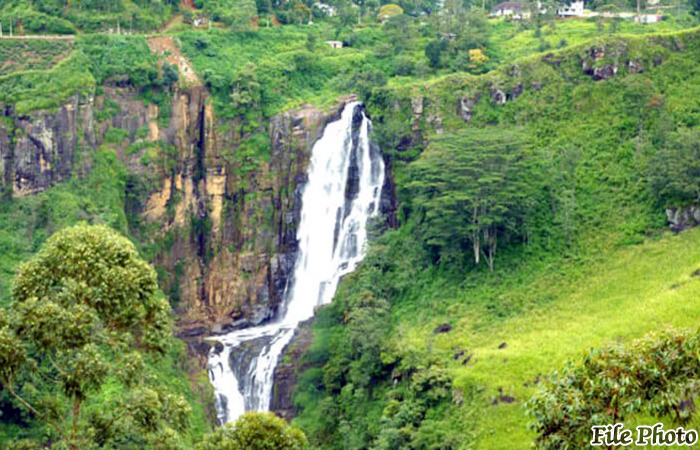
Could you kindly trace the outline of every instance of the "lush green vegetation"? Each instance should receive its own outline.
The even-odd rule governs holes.
[[[241,178],[270,155],[268,119],[281,111],[309,102],[324,107],[349,92],[361,94],[375,123],[375,138],[391,163],[399,201],[399,227],[376,239],[362,268],[344,281],[335,302],[320,312],[295,399],[300,414],[295,423],[306,432],[313,448],[386,449],[526,448],[542,429],[561,418],[551,413],[575,387],[550,382],[531,404],[536,420],[531,431],[522,405],[535,394],[543,376],[594,348],[637,338],[665,324],[688,328],[696,323],[700,232],[664,236],[664,207],[696,205],[699,198],[700,48],[697,30],[675,33],[696,21],[685,13],[651,26],[608,20],[553,20],[550,16],[523,23],[490,20],[466,2],[445,2],[448,14],[436,15],[434,1],[402,1],[384,23],[377,21],[380,3],[331,2],[339,14],[330,18],[314,4],[199,0],[184,10],[183,24],[168,32],[212,95],[217,121],[240,143],[220,154]],[[187,380],[184,349],[169,336],[166,352],[144,352],[137,368],[149,378],[135,392],[121,376],[131,363],[120,358],[98,329],[95,360],[104,360],[107,371],[77,383],[25,393],[30,396],[49,396],[55,409],[37,416],[57,422],[47,430],[4,390],[0,397],[2,439],[60,440],[82,446],[70,433],[73,418],[65,412],[85,396],[84,413],[76,420],[81,438],[98,439],[126,448],[167,444],[191,449],[209,427]],[[169,120],[171,91],[181,75],[151,52],[145,36],[83,34],[69,41],[0,41],[0,100],[19,114],[57,107],[77,93],[99,93],[104,83],[135,88],[144,102],[159,104],[162,121]],[[131,205],[152,186],[126,170],[110,150],[87,154],[80,148],[76,155],[91,170],[37,195],[0,201],[0,303],[7,305],[18,264],[39,251],[50,235],[80,221],[104,224],[145,244],[156,245]],[[0,22],[37,33],[66,33],[112,28],[140,31],[161,27],[180,6],[169,1],[16,1],[3,3]],[[249,448],[260,427],[296,448],[304,445],[303,435],[271,419],[256,417],[206,437],[199,448]],[[22,366],[26,377],[54,376],[48,360],[37,357],[56,343],[22,337],[37,366]],[[655,409],[629,408],[625,420],[672,420],[678,397]],[[147,167],[156,148],[173,164],[172,148],[142,140],[125,150],[130,155],[141,151]],[[103,416],[127,400],[139,405],[139,415],[111,422]],[[107,147],[124,143],[127,131],[113,127],[104,135]],[[28,311],[1,324],[18,333],[11,323],[33,326],[35,317]],[[190,25],[199,16],[216,21],[208,31]],[[579,440],[581,429],[561,429],[561,439]],[[112,104],[96,114],[99,123],[115,111]],[[566,373],[576,375],[590,369],[586,360]],[[327,40],[343,41],[343,49],[331,49]],[[610,350],[615,358],[625,360],[626,350]],[[71,310],[56,318],[74,322]],[[276,21],[295,25],[266,27]]]
[[[127,176],[125,169],[116,159],[116,155],[109,150],[86,156],[91,158],[92,171],[84,178],[77,177],[37,195],[9,201],[3,201],[0,205],[0,246],[3,256],[0,260],[0,297],[4,306],[9,306],[11,284],[20,262],[24,261],[41,248],[47,238],[59,230],[82,221],[104,224],[123,233],[127,233],[127,218],[125,212],[125,187]],[[194,371],[187,359],[184,344],[169,337],[167,352],[159,355],[142,354],[139,361],[142,372],[137,378],[145,381],[149,385],[134,393],[133,401],[149,401],[148,408],[157,407],[151,402],[179,398],[179,405],[189,411],[183,418],[187,425],[187,430],[180,440],[186,444],[201,437],[209,428],[201,400],[193,392],[187,374]],[[16,401],[12,401],[6,390],[1,393],[3,421],[0,430],[4,441],[28,438],[42,440],[47,438],[38,422]],[[85,418],[98,419],[100,414],[109,413],[109,408],[116,408],[127,399],[126,391],[116,378],[109,377],[103,384],[102,388],[90,395],[92,399],[85,406]],[[129,366],[110,356],[105,362],[113,365],[115,370],[121,371]],[[112,424],[129,428],[129,422],[125,419]],[[48,395],[61,395],[53,388],[43,392]],[[80,426],[93,426],[81,420]],[[80,436],[94,436],[89,432]],[[157,386],[156,391],[152,391],[151,386]],[[148,414],[158,414],[157,410]]]
[[[667,32],[679,30],[687,27],[694,23],[690,16],[671,16],[666,20],[653,24],[639,24],[631,21],[621,20],[617,21],[596,18],[582,19],[576,18],[557,21],[548,21],[540,24],[527,22],[514,22],[502,21],[494,23],[492,35],[492,51],[502,61],[506,62],[535,53],[554,50],[573,45],[578,45],[597,37],[616,34],[629,35],[647,34],[654,32]]]
[[[72,49],[72,42],[68,41],[58,41],[36,40],[27,41],[17,40],[2,40],[0,43],[0,77],[15,72],[30,70],[46,70],[51,68],[59,61],[67,56]]]
[[[394,164],[402,226],[376,240],[360,271],[347,279],[334,304],[320,313],[307,363],[314,367],[305,372],[295,400],[302,413],[296,421],[318,448],[431,448],[441,442],[443,448],[527,448],[534,437],[521,404],[533,395],[543,375],[593,347],[638,337],[669,325],[688,327],[696,322],[697,281],[692,275],[700,263],[697,230],[677,236],[655,237],[665,225],[663,207],[693,203],[698,179],[693,177],[698,103],[686,96],[697,80],[697,31],[677,35],[601,40],[550,55],[523,60],[481,77],[455,75],[432,81],[374,89],[368,97],[378,139]],[[507,199],[517,198],[523,180],[506,174],[508,163],[493,157],[506,148],[513,162],[527,162],[527,203],[502,203],[491,220],[472,222],[467,207],[476,198],[496,199],[515,182]],[[490,235],[500,235],[493,275],[474,256],[474,224],[497,225],[502,218],[507,220]],[[673,421],[673,409],[641,410],[628,419]],[[424,400],[411,384],[424,377],[437,377],[427,390],[434,403]],[[417,120],[412,108],[416,98],[423,98],[424,115]],[[590,47],[603,49],[605,60],[587,60]],[[616,76],[596,77],[613,63],[619,69]],[[628,60],[643,64],[644,73],[629,71]],[[469,125],[465,125],[464,104],[468,105]],[[375,320],[352,321],[356,317],[379,317]],[[454,428],[467,423],[472,433]],[[392,440],[384,434],[395,423]],[[364,338],[380,347],[367,347]],[[433,440],[423,440],[423,429]],[[685,51],[675,52],[680,41]]]
[[[127,220],[124,207],[125,195],[126,171],[118,161],[114,152],[104,151],[88,156],[91,160],[92,170],[86,178],[77,177],[65,183],[60,184],[40,194],[0,203],[0,246],[3,256],[0,260],[0,302],[5,306],[10,299],[10,288],[17,264],[39,250],[48,237],[67,226],[73,225],[81,221],[106,225],[123,233],[127,233]]]
[[[252,449],[301,450],[307,448],[307,440],[301,431],[289,425],[282,419],[271,413],[260,413],[250,412],[242,415],[234,424],[228,424],[205,437],[203,441],[196,446],[196,450],[248,450]]]
[[[628,417],[635,414],[645,413],[653,417],[670,417],[678,425],[687,425],[694,416],[693,398],[697,396],[698,388],[696,382],[699,368],[697,363],[698,341],[698,332],[666,332],[659,336],[650,336],[623,346],[618,344],[607,348],[592,350],[584,359],[581,365],[569,365],[560,375],[556,373],[541,388],[535,397],[528,402],[529,413],[535,418],[533,427],[538,434],[535,448],[556,449],[568,446],[578,448],[586,447],[591,440],[591,429],[595,424],[626,422]]]
[[[156,296],[157,284],[154,269],[140,258],[133,244],[106,226],[90,226],[84,224],[55,233],[33,259],[20,266],[13,285],[11,309],[2,311],[0,321],[0,360],[2,367],[0,378],[4,394],[11,397],[12,403],[3,402],[4,409],[19,410],[29,413],[49,428],[48,439],[73,450],[117,445],[134,447],[165,445],[169,448],[181,448],[189,426],[191,410],[186,400],[157,383],[157,375],[150,373],[146,360],[163,356],[172,344],[170,308],[165,298]],[[106,390],[112,391],[97,403],[97,397]]]
[[[102,30],[121,30],[127,32],[153,30],[163,25],[178,7],[180,2],[173,0],[160,1],[156,0],[80,0],[76,1],[64,0],[10,0],[5,2],[0,9],[1,22],[4,30],[9,31],[12,26],[18,35],[22,30],[37,34],[74,34],[79,30],[90,32]]]
[[[50,70],[46,71],[35,70],[15,73],[0,77],[0,102],[10,105],[14,105],[17,113],[22,114],[38,109],[48,109],[58,107],[74,94],[79,93],[87,94],[93,91],[95,86],[95,81],[91,73],[87,70],[88,60],[85,54],[79,51],[73,53]]]

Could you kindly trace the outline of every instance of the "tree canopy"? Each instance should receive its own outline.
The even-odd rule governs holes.
[[[282,419],[271,413],[264,413],[250,412],[239,417],[235,424],[229,424],[206,436],[202,442],[197,445],[196,450],[302,450],[308,445],[305,435],[300,430],[289,425]]]
[[[684,128],[671,134],[664,145],[657,152],[651,160],[648,174],[651,187],[655,195],[664,206],[678,206],[700,201],[700,131]]]
[[[591,438],[591,426],[596,425],[621,422],[635,414],[646,414],[659,418],[666,417],[678,424],[686,424],[695,413],[694,400],[700,391],[697,381],[700,372],[697,357],[700,342],[698,332],[668,331],[656,336],[652,335],[626,345],[618,344],[591,351],[580,364],[570,363],[561,374],[555,373],[541,387],[538,393],[527,403],[528,413],[532,417],[531,428],[539,434],[534,443],[536,449],[586,448]]]
[[[499,239],[524,233],[522,225],[532,195],[535,177],[528,155],[528,145],[523,136],[516,131],[484,129],[480,130],[465,130],[458,133],[436,137],[430,146],[412,166],[412,180],[408,185],[413,194],[414,209],[419,213],[418,221],[426,244],[436,247],[442,256],[454,249],[463,249],[469,244],[476,265],[484,255],[490,269],[494,269],[494,260]]]
[[[158,297],[155,270],[139,257],[135,247],[130,241],[107,227],[81,224],[54,234],[35,257],[19,267],[12,292],[13,300],[10,311],[0,311],[0,384],[22,408],[51,427],[55,439],[71,449],[85,449],[117,442],[132,442],[126,448],[135,448],[143,444],[168,443],[169,448],[177,448],[178,434],[188,427],[189,406],[183,398],[168,392],[164,387],[151,384],[144,363],[149,354],[161,354],[169,348],[171,337],[170,308],[166,300]],[[122,396],[89,411],[88,418],[83,415],[84,407],[108,385],[122,389]]]

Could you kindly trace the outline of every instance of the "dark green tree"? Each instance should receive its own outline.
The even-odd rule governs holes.
[[[700,0],[689,0],[689,6],[690,4],[692,14],[696,16],[700,15]]]
[[[659,149],[649,163],[648,176],[651,189],[658,201],[664,206],[682,206],[692,203],[700,203],[700,131],[693,129],[682,128],[668,137],[666,144]]]
[[[412,166],[412,181],[408,185],[414,196],[414,207],[419,213],[420,227],[427,244],[438,248],[443,253],[469,245],[476,265],[484,256],[490,270],[494,271],[494,261],[500,237],[523,234],[523,221],[533,196],[533,188],[536,184],[535,175],[528,158],[529,146],[521,134],[501,129],[483,129],[479,130],[465,130],[459,133],[441,136],[433,140],[430,146]]]
[[[179,80],[179,73],[177,65],[172,64],[165,62],[162,67],[163,73],[163,81],[165,86],[169,88],[176,84]]]
[[[441,67],[441,60],[443,53],[447,50],[449,46],[449,42],[445,40],[440,39],[440,40],[431,41],[426,47],[425,52],[430,67],[435,69]]]
[[[232,90],[230,95],[231,107],[240,114],[244,114],[246,110],[260,107],[261,97],[260,84],[257,76],[255,63],[248,63],[240,70],[233,75],[232,84]]]

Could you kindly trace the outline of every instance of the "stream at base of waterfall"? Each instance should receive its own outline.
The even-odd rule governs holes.
[[[291,340],[299,323],[312,317],[316,307],[331,302],[342,276],[353,271],[365,255],[368,219],[378,214],[379,204],[384,177],[384,164],[378,150],[371,145],[369,135],[372,125],[358,102],[346,104],[339,119],[326,125],[322,136],[314,145],[308,170],[308,180],[302,191],[301,217],[297,233],[298,247],[294,269],[282,306],[273,320],[260,326],[235,331],[209,339],[222,343],[210,351],[208,365],[210,378],[215,390],[218,417],[221,424],[234,421],[246,411],[269,411],[272,393],[274,371],[281,353]]]

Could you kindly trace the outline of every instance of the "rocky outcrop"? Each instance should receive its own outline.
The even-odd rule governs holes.
[[[153,261],[158,270],[161,284],[177,312],[179,335],[197,346],[202,336],[257,324],[271,317],[281,300],[294,264],[296,251],[296,228],[300,218],[300,199],[312,146],[321,135],[326,123],[338,117],[344,103],[355,98],[341,99],[328,111],[306,106],[274,116],[253,133],[242,133],[238,119],[217,119],[205,88],[197,85],[172,91],[168,103],[159,105],[144,103],[140,91],[115,78],[101,86],[97,95],[77,95],[54,111],[38,111],[25,115],[16,114],[11,106],[0,106],[0,178],[4,195],[19,196],[36,194],[72,177],[82,177],[91,170],[94,153],[106,150],[114,151],[127,170],[127,211],[131,219],[131,233],[144,243],[157,249]],[[251,141],[257,142],[256,154],[251,155]]]
[[[293,403],[293,399],[298,376],[311,367],[311,364],[303,360],[303,355],[310,347],[313,337],[312,327],[313,319],[301,323],[296,330],[294,337],[285,350],[275,370],[274,377],[274,385],[272,398],[270,406],[270,410],[274,412],[279,416],[289,421],[296,416],[297,411]]]
[[[94,120],[93,97],[76,95],[55,111],[39,111],[24,115],[16,114],[12,106],[0,107],[0,117],[5,119],[0,121],[0,152],[3,192],[18,197],[40,192],[71,177],[74,172],[80,172],[89,169],[87,160],[78,156],[82,149],[94,147],[95,137],[93,130]]]
[[[675,232],[679,232],[700,225],[700,207],[694,205],[691,205],[679,208],[675,207],[665,209],[670,228]]]

